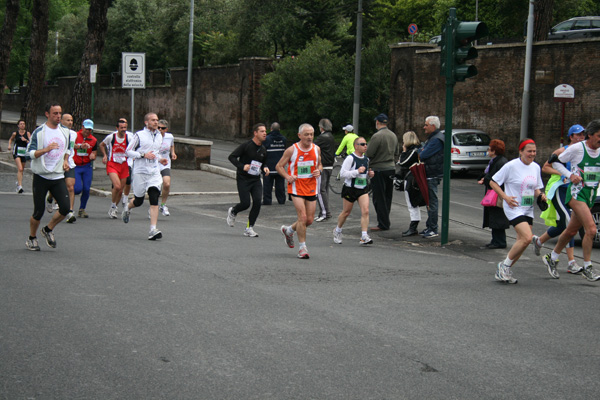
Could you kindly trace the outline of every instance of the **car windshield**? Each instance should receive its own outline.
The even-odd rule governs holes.
[[[566,31],[570,30],[573,24],[573,21],[566,21],[556,25],[553,29],[553,31],[558,32]]]
[[[490,141],[490,137],[484,133],[469,132],[467,133],[457,133],[453,135],[453,141],[455,145],[460,146],[485,146],[489,145]]]

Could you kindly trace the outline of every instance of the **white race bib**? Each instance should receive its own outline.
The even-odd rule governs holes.
[[[251,175],[257,176],[260,174],[260,170],[262,165],[262,163],[254,160],[252,162],[251,160],[249,171],[248,169],[248,174]]]

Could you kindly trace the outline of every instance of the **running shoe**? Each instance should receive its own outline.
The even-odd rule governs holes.
[[[532,243],[534,247],[534,251],[536,256],[540,256],[541,254],[542,245],[538,245],[539,236],[533,235],[532,242]]]
[[[281,231],[284,236],[286,244],[289,248],[294,248],[294,246],[293,231],[291,235],[288,235],[287,232],[287,227],[284,225],[281,226]]]
[[[24,193],[24,191],[22,187],[23,186],[17,186],[16,192],[20,194],[23,193]]]
[[[369,245],[373,243],[373,241],[367,234],[360,239],[359,244],[364,246]]]
[[[162,232],[157,229],[152,229],[149,233],[148,240],[154,240],[161,239],[162,237]]]
[[[85,210],[86,209],[79,209],[78,213],[78,217],[81,218],[89,218],[89,216]]]
[[[161,205],[159,209],[162,213],[163,216],[170,216],[170,213],[168,207],[165,205]]]
[[[230,227],[234,227],[235,225],[235,220],[236,216],[233,212],[233,207],[230,207],[228,210],[227,219],[227,223]]]
[[[301,247],[300,249],[297,257],[301,259],[309,259],[309,254],[306,247]]]
[[[128,210],[123,210],[122,215],[122,219],[124,223],[128,223],[130,218],[130,211]]]
[[[26,246],[29,250],[34,251],[40,251],[40,247],[39,247],[37,238],[29,239],[29,237],[26,241]]]
[[[553,278],[558,279],[559,279],[559,274],[557,268],[558,262],[560,261],[556,260],[556,261],[552,260],[550,252],[544,256],[543,257],[542,259],[544,263],[547,267],[548,272]]]
[[[321,222],[326,220],[328,218],[325,216],[321,216],[317,217],[314,221],[317,222]]]
[[[567,272],[573,274],[578,274],[582,272],[583,271],[583,267],[579,266],[576,261],[574,261],[568,265]]]
[[[342,231],[338,232],[335,227],[333,230],[333,239],[334,243],[338,244],[342,244]]]
[[[600,275],[597,275],[594,271],[591,265],[586,268],[586,267],[583,268],[582,275],[589,281],[596,281],[600,280]]]
[[[74,223],[76,220],[76,218],[73,212],[71,211],[67,214],[66,218],[66,222],[69,223]]]
[[[497,270],[495,276],[495,280],[506,282],[511,284],[515,284],[518,282],[516,278],[514,278],[512,274],[511,267],[506,266],[503,262],[501,262],[497,264]]]
[[[48,246],[52,248],[56,248],[56,243],[54,235],[52,231],[48,232],[43,228],[42,227],[41,232],[45,239]]]
[[[428,230],[430,229],[426,228],[420,232],[419,231],[419,235],[423,236],[424,235],[428,232],[430,231]]]
[[[49,192],[46,196],[46,212],[48,213],[52,213],[53,208],[52,204],[52,200],[48,201],[49,200],[48,195],[49,197]]]
[[[109,217],[112,219],[117,219],[118,217],[118,211],[117,207],[111,207],[108,212]]]
[[[244,236],[251,237],[256,237],[260,236],[253,230],[253,227],[249,227],[245,228]]]
[[[421,236],[424,238],[434,238],[438,236],[438,233],[428,229],[426,233]]]
[[[52,208],[53,211],[57,211],[59,209],[59,205],[57,203],[53,203]]]

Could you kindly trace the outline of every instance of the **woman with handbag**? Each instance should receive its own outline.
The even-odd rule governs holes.
[[[538,205],[544,211],[547,207],[545,194],[542,190],[544,186],[541,176],[541,167],[534,161],[536,154],[536,144],[531,138],[520,141],[519,148],[519,157],[508,162],[496,173],[491,177],[490,186],[503,201],[503,207],[505,215],[517,233],[517,238],[510,250],[505,260],[498,263],[495,276],[496,280],[516,285],[517,280],[513,275],[511,269],[531,242],[533,237],[532,228],[534,213],[533,208],[537,198]]]
[[[483,228],[489,227],[492,232],[492,237],[491,242],[485,245],[482,249],[501,249],[506,248],[506,231],[509,227],[509,223],[501,206],[488,206],[483,208]],[[491,158],[490,162],[477,183],[484,185],[487,193],[491,190],[490,182],[493,175],[501,169],[508,161],[504,155],[505,151],[505,144],[502,140],[494,139],[489,143],[488,153]]]
[[[404,237],[412,236],[418,234],[418,225],[421,219],[420,210],[419,206],[421,202],[417,198],[420,194],[413,191],[414,187],[417,186],[416,182],[410,171],[410,166],[418,162],[419,158],[417,150],[421,147],[421,143],[418,138],[415,132],[411,131],[407,131],[403,136],[403,151],[400,156],[399,160],[397,164],[400,168],[400,178],[404,180],[404,189],[405,197],[411,220],[409,228],[401,234]]]

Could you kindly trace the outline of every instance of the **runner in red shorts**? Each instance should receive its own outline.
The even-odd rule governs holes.
[[[127,161],[126,149],[131,139],[127,131],[127,122],[123,120],[119,120],[117,124],[117,131],[107,136],[100,145],[100,149],[103,154],[102,162],[106,165],[106,171],[112,182],[112,202],[111,207],[108,212],[109,217],[113,219],[118,219],[118,212],[117,203],[121,198],[126,181],[129,176],[129,169]]]

